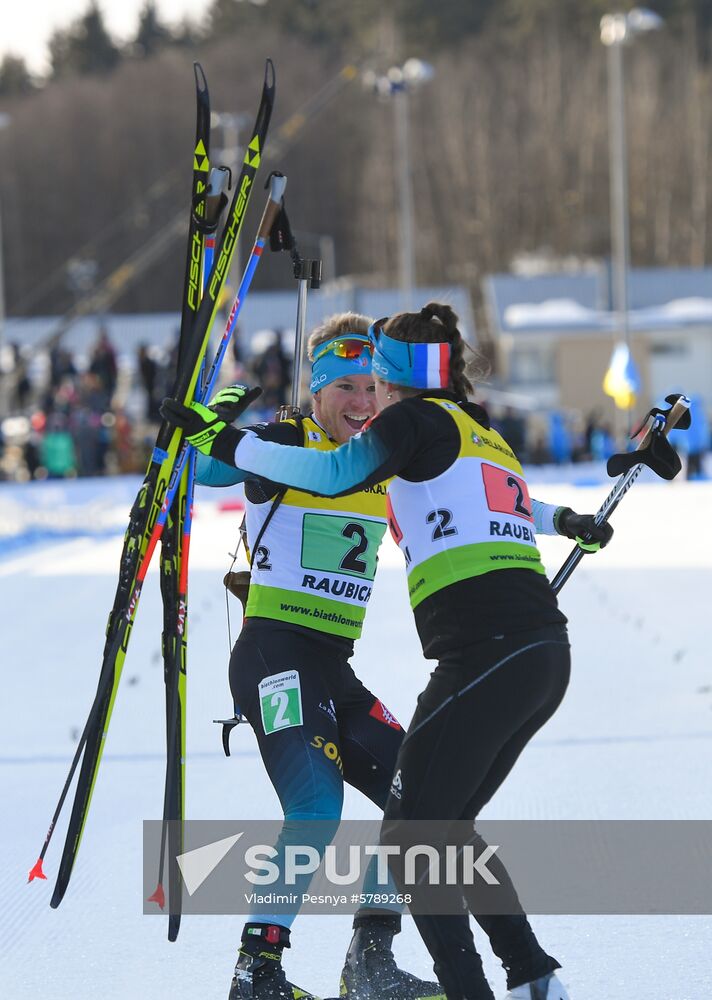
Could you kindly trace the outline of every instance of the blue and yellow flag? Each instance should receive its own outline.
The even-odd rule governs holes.
[[[616,406],[620,409],[629,410],[635,406],[637,395],[641,385],[638,370],[626,344],[618,343],[614,348],[609,365],[603,380],[603,389],[605,393],[613,398]]]

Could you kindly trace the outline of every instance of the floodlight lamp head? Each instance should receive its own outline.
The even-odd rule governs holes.
[[[405,82],[403,70],[400,66],[392,66],[387,71],[386,76],[393,90],[403,88]]]
[[[404,64],[402,68],[403,77],[409,85],[415,85],[427,82],[431,80],[435,74],[434,66],[417,58],[409,58]]]
[[[377,90],[378,84],[378,76],[373,69],[369,68],[362,73],[361,79],[363,87],[368,90]]]
[[[603,15],[601,19],[600,26],[600,35],[602,43],[607,47],[624,44],[627,40],[628,30],[626,15],[621,13]]]
[[[655,12],[646,8],[636,7],[625,13],[606,14],[602,18],[600,24],[600,35],[602,43],[607,46],[630,44],[637,35],[661,29],[664,25],[664,20]]]
[[[664,21],[662,17],[655,12],[649,9],[640,7],[634,7],[626,15],[627,24],[629,31],[633,34],[638,34],[658,30],[664,27]]]

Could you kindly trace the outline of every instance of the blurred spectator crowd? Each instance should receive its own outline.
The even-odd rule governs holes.
[[[0,425],[0,477],[7,479],[57,478],[104,475],[108,472],[126,471],[126,453],[130,432],[129,421],[115,402],[119,375],[117,354],[105,331],[100,329],[85,364],[81,366],[60,343],[48,349],[46,370],[42,379],[32,381],[28,359],[17,345],[12,345],[12,362],[10,370],[3,370],[3,401],[6,414]]]
[[[571,463],[604,462],[618,450],[633,446],[624,435],[617,440],[613,429],[598,409],[586,415],[576,411],[561,412],[557,410],[521,413],[512,409],[489,405],[485,397],[482,401],[489,414],[493,424],[509,444],[524,465],[566,465]],[[704,463],[710,449],[710,424],[702,397],[691,396],[691,427],[683,431],[672,431],[668,437],[683,460],[685,478],[693,480],[708,478]]]
[[[43,364],[14,343],[6,350],[0,380],[0,480],[54,479],[145,472],[160,419],[159,408],[161,400],[172,392],[177,362],[177,336],[169,351],[141,343],[134,358],[123,357],[101,325],[88,352],[72,354],[59,342],[43,350]],[[291,359],[285,351],[281,331],[265,331],[253,337],[248,355],[236,335],[230,357],[224,362],[220,382],[247,381],[264,387],[259,407],[254,410],[254,419],[272,419],[280,403],[287,401],[291,383]]]
[[[59,342],[47,350],[45,366],[32,368],[22,350],[14,344],[3,368],[0,419],[0,479],[17,481],[144,472],[155,440],[161,400],[172,392],[177,362],[177,338],[169,351],[141,343],[134,357],[122,357],[101,325],[87,354],[73,356]],[[605,461],[616,449],[614,433],[601,412],[524,411],[500,405],[495,394],[488,402],[486,385],[476,395],[489,412],[492,422],[524,464],[539,465]],[[272,420],[281,404],[290,402],[293,344],[282,330],[254,333],[247,347],[239,333],[233,338],[230,354],[223,364],[220,385],[236,381],[260,385],[264,392],[249,414],[253,420]],[[693,401],[693,429],[676,439],[675,446],[687,455],[687,478],[703,476],[703,457],[709,447],[709,425],[701,401]],[[302,402],[308,398],[308,363],[302,369]]]
[[[524,414],[509,407],[502,408],[483,399],[483,404],[488,411],[493,425],[502,435],[523,464],[543,465],[548,464],[560,465],[579,462],[604,461],[615,451],[615,441],[612,430],[597,410],[586,416],[577,412],[564,413],[557,411]]]

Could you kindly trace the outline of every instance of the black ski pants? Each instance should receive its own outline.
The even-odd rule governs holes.
[[[441,823],[442,847],[448,842],[449,821],[473,820],[503,782],[532,736],[554,714],[567,688],[570,671],[570,646],[564,625],[550,625],[537,630],[498,636],[454,650],[441,658],[418,702],[417,708],[400,749],[384,819],[382,838],[384,845],[408,845],[408,820],[436,820]],[[416,924],[434,960],[434,969],[450,1000],[492,1000],[493,996],[476,951],[467,914],[455,916],[415,915]],[[487,865],[511,900],[511,916],[475,916],[506,970],[509,989],[537,978],[558,967],[558,963],[544,952],[536,939],[503,865],[491,859]],[[464,899],[476,913],[475,887],[451,886],[447,913],[457,913]],[[390,868],[397,884],[409,893],[414,890],[404,884],[403,851]],[[474,833],[475,857],[486,846]]]

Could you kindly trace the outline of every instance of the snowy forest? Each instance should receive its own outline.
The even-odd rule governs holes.
[[[2,205],[7,313],[13,317],[63,312],[88,286],[109,276],[186,207],[192,162],[193,60],[200,59],[209,79],[213,108],[244,117],[249,129],[267,55],[274,59],[277,72],[277,101],[266,165],[289,176],[288,200],[297,228],[334,239],[337,274],[357,276],[362,282],[395,283],[398,255],[394,120],[390,102],[376,95],[368,79],[413,56],[428,61],[435,68],[432,79],[413,93],[409,103],[417,243],[417,278],[420,283],[459,282],[477,292],[483,275],[509,267],[522,254],[581,261],[609,254],[609,191],[606,51],[599,38],[599,20],[612,6],[605,0],[402,0],[385,5],[377,0],[272,0],[256,3],[216,0],[205,20],[168,30],[148,1],[133,41],[120,47],[108,34],[99,6],[91,2],[83,16],[54,34],[50,43],[50,70],[43,80],[33,78],[20,58],[9,55],[0,65],[0,111],[6,118],[0,133],[0,201]],[[636,40],[626,53],[632,264],[636,266],[701,266],[711,258],[712,6],[705,0],[661,0],[650,5],[665,19],[664,29]],[[179,303],[183,247],[176,237],[153,266],[126,283],[112,308],[121,311],[171,310]],[[263,287],[285,279],[267,267],[260,278]]]

